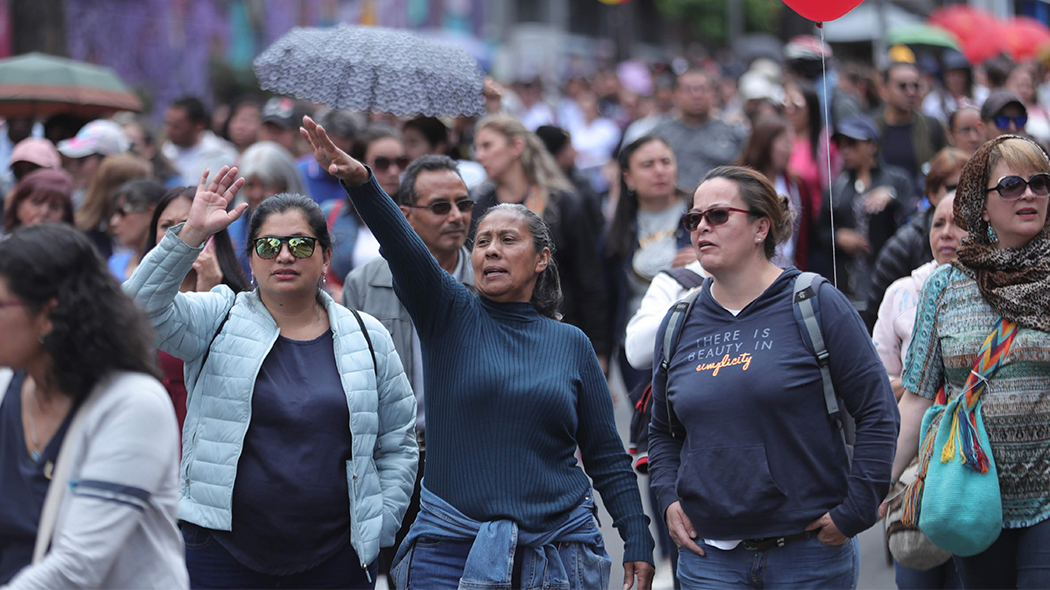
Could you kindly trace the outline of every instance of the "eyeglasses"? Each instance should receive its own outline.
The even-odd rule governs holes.
[[[899,90],[904,91],[912,90],[913,91],[918,91],[920,86],[918,82],[901,82],[897,84]]]
[[[685,214],[681,219],[681,224],[686,230],[691,232],[696,230],[699,226],[702,220],[706,219],[709,225],[713,227],[725,224],[728,220],[730,212],[738,212],[753,215],[757,215],[752,211],[729,207],[713,207],[704,211],[691,211]]]
[[[997,191],[1001,199],[1007,201],[1017,200],[1023,196],[1026,188],[1030,188],[1034,197],[1043,198],[1050,196],[1050,174],[1044,173],[1039,173],[1034,175],[1026,181],[1024,178],[1015,175],[1005,176],[1000,178],[996,186],[985,190],[986,194],[992,191]]]
[[[995,125],[998,129],[1003,130],[1007,129],[1012,120],[1017,129],[1024,129],[1028,119],[1026,115],[1021,115],[1013,117],[999,115],[994,118]]]
[[[461,213],[468,213],[472,211],[474,204],[469,198],[464,198],[453,202],[445,200],[438,201],[426,206],[412,205],[407,206],[411,208],[422,209],[428,209],[434,214],[438,216],[444,216],[448,214],[454,205]]]
[[[263,237],[255,239],[254,244],[255,252],[263,259],[272,259],[279,255],[283,244],[287,244],[289,251],[295,258],[302,259],[311,257],[315,249],[317,238],[305,236],[292,236],[278,237],[274,236],[272,237]]]
[[[377,156],[374,161],[373,168],[382,172],[388,170],[392,165],[396,165],[399,169],[403,170],[408,166],[409,162],[408,158],[406,156],[402,156],[395,158],[391,158],[383,156]]]

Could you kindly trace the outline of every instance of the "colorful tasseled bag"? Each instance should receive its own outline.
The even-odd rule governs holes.
[[[1002,505],[997,473],[989,441],[981,415],[981,396],[990,380],[1001,366],[1017,333],[1017,324],[1001,317],[994,330],[986,339],[979,352],[961,393],[946,403],[943,387],[935,403],[923,417],[919,455],[919,475],[905,493],[902,523],[913,527],[915,523],[933,544],[956,555],[971,556],[983,552],[998,538],[1002,527]]]

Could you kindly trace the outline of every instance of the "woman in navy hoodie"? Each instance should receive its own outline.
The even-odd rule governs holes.
[[[806,348],[793,309],[793,291],[797,268],[779,269],[770,260],[792,231],[794,213],[765,177],[749,168],[722,167],[712,170],[694,194],[693,209],[682,218],[702,266],[710,275],[682,329],[682,335],[670,360],[666,389],[654,387],[653,419],[650,432],[650,471],[661,509],[680,552],[678,575],[684,588],[785,586],[843,588],[856,586],[859,560],[854,536],[876,523],[878,505],[888,490],[899,418],[892,390],[864,324],[844,295],[826,283],[818,287],[818,313],[826,345],[834,389],[857,426],[852,465],[840,433],[833,428],[825,404],[821,373],[815,355]],[[663,361],[662,338],[657,339],[654,367]],[[669,422],[666,398],[674,414],[674,433]]]

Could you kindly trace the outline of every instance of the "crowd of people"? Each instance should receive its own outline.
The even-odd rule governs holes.
[[[931,569],[895,564],[898,588],[1047,587],[1050,583],[1050,266],[1049,81],[1040,63],[972,63],[947,50],[933,66],[898,47],[884,69],[834,61],[830,48],[811,36],[788,42],[781,61],[761,57],[744,66],[655,64],[630,84],[611,69],[567,80],[557,93],[540,78],[486,84],[484,118],[409,117],[335,110],[283,97],[244,97],[209,110],[199,96],[168,104],[161,128],[129,112],[85,123],[7,121],[0,270],[0,587],[374,587],[381,574],[392,588],[609,588],[612,564],[595,521],[597,491],[624,543],[623,588],[649,589],[655,574],[671,571],[676,587],[857,587],[860,532],[873,527],[914,476],[924,413],[938,400],[966,395],[974,359],[997,320],[1019,325],[1001,370],[984,379],[983,418],[1001,492],[1002,534],[980,554],[947,556]],[[628,453],[615,425],[612,390],[621,382],[633,403],[637,427]]]

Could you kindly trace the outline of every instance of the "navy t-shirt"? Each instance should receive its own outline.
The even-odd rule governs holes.
[[[242,565],[267,575],[288,575],[310,569],[343,550],[350,541],[350,511],[346,464],[353,459],[347,400],[335,360],[333,335],[330,330],[312,341],[296,341],[280,336],[263,363],[255,383],[250,422],[239,461],[232,501],[232,532],[213,532],[214,536]]]
[[[0,407],[0,579],[0,585],[5,584],[24,567],[30,564],[34,547],[38,525],[52,470],[72,415],[72,410],[41,454],[39,460],[34,461],[25,443],[25,435],[22,422],[21,392],[25,376],[25,372],[19,371],[14,374]]]

